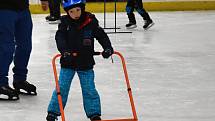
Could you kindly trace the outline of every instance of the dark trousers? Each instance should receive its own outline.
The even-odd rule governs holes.
[[[55,16],[53,17],[59,18],[61,14],[60,10],[61,0],[48,0],[49,4],[50,16]]]
[[[142,0],[129,0],[127,1],[126,10],[127,14],[130,22],[135,23],[136,23],[136,21],[135,16],[133,12],[134,12],[134,9],[142,16],[144,20],[151,20],[150,16],[149,15],[145,10],[143,7]]]
[[[19,81],[23,80],[24,82],[26,79],[28,70],[27,67],[29,60],[30,55],[32,48],[32,21],[30,12],[28,9],[21,11],[4,10],[0,10],[1,19],[0,20],[0,86],[8,85],[8,77],[9,67],[13,60],[14,64],[13,70],[14,76],[13,74],[14,81],[18,80]]]

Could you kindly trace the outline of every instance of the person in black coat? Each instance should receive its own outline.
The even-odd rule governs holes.
[[[20,89],[21,89],[25,90],[27,94],[31,94],[35,95],[36,93],[36,88],[34,85],[27,82],[27,76],[28,70],[27,68],[32,48],[32,20],[31,15],[29,9],[29,1],[27,0],[1,0],[0,9],[0,17],[1,15],[0,24],[0,94],[7,95],[9,100],[18,100],[19,98],[18,94],[20,93]],[[12,70],[14,74],[13,75],[13,86],[15,90],[9,86],[8,79],[8,74],[10,65],[13,60],[14,66]],[[48,2],[45,0],[41,0],[43,10],[47,10],[48,6]]]
[[[94,38],[98,40],[104,50],[103,49],[102,55],[104,58],[108,58],[112,55],[114,51],[110,41],[107,35],[101,27],[99,26],[98,21],[94,15],[90,13],[85,11],[85,2],[80,0],[66,0],[68,1],[63,3],[65,11],[67,12],[67,16],[62,16],[61,21],[58,27],[55,38],[56,39],[57,47],[62,56],[61,55],[60,62],[61,66],[59,78],[59,84],[64,108],[67,101],[68,95],[73,77],[77,72],[80,81],[82,92],[84,109],[87,117],[92,121],[95,120],[101,120],[100,115],[101,117],[101,109],[100,98],[95,86],[94,79],[94,72],[93,68],[95,64],[94,57],[93,59],[94,53]],[[56,90],[54,90],[51,100],[48,107],[48,113],[47,118],[46,116],[47,121],[55,121],[60,114]]]

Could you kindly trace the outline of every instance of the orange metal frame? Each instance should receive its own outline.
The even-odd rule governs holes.
[[[128,75],[126,67],[125,60],[121,53],[115,51],[114,54],[119,56],[121,60],[122,65],[124,73],[125,79],[127,85],[127,89],[130,101],[130,103],[132,111],[133,116],[132,118],[118,119],[102,120],[100,121],[138,121],[138,120],[135,107],[131,89],[130,84],[128,77]],[[60,89],[58,81],[58,76],[56,66],[55,60],[62,55],[58,54],[54,56],[52,60],[52,64],[53,68],[54,76],[56,84],[56,88],[58,100],[59,105],[61,114],[62,121],[65,121],[64,109],[63,108],[62,98],[60,94]],[[102,53],[100,52],[99,52],[100,54]]]

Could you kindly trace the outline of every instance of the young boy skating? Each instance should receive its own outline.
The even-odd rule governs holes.
[[[93,57],[94,53],[94,38],[96,38],[101,45],[104,50],[101,55],[105,58],[109,58],[113,53],[113,49],[110,41],[107,35],[102,28],[98,25],[98,21],[94,15],[90,13],[85,11],[85,2],[81,0],[68,0],[63,3],[64,10],[68,13],[61,18],[61,22],[58,27],[55,38],[56,38],[57,47],[62,56],[61,55],[60,62],[61,66],[59,78],[59,84],[64,107],[65,107],[67,100],[72,80],[76,72],[80,80],[80,83],[82,91],[84,109],[87,117],[92,121],[97,120],[101,120],[100,115],[101,117],[101,109],[100,98],[95,86],[94,79],[94,73],[93,66],[96,64]],[[48,114],[46,118],[47,121],[55,121],[60,114],[60,113],[56,91],[55,89],[48,107]]]

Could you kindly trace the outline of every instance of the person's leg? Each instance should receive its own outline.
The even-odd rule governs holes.
[[[54,16],[54,0],[48,0],[50,13],[50,16]]]
[[[1,19],[0,20],[0,86],[7,85],[8,85],[8,77],[9,67],[12,62],[13,58],[13,56],[15,48],[14,36],[15,26],[15,22],[17,18],[17,16],[16,12],[5,10],[0,10]]]
[[[70,88],[72,80],[75,74],[75,71],[71,69],[61,68],[59,78],[60,94],[61,94],[63,103],[63,107],[65,107],[67,101]],[[56,89],[53,92],[51,100],[48,107],[48,110],[47,110],[49,114],[52,113],[50,114],[55,114],[59,116],[60,114],[60,112],[58,100]]]
[[[128,15],[129,22],[130,23],[126,24],[126,26],[129,30],[130,29],[138,27],[136,25],[136,21],[135,16],[133,12],[134,12],[134,6],[135,4],[133,0],[128,0],[127,2],[126,9],[127,17]]]
[[[154,24],[148,13],[143,7],[142,0],[137,0],[137,1],[136,5],[137,3],[135,10],[136,8],[137,12],[141,15],[141,18],[142,16],[145,23],[143,27],[144,29],[148,29],[149,28]]]
[[[50,10],[50,16],[48,20],[50,24],[57,24],[60,22],[59,18],[60,20],[60,8],[61,0],[49,0],[49,3],[52,5],[49,6]]]
[[[95,86],[94,79],[94,72],[91,68],[91,70],[82,71],[78,71],[77,70],[80,81],[82,92],[83,99],[84,109],[88,118],[92,118],[96,116],[101,116],[101,109],[100,98]]]
[[[32,21],[30,11],[28,9],[21,11],[17,12],[18,16],[15,27],[15,44],[16,46],[14,56],[14,62],[13,73],[14,71],[13,80],[13,84],[14,88],[18,91],[21,89],[25,90],[27,93],[28,94],[32,95],[36,95],[36,87],[25,80],[27,80],[27,76],[28,70],[27,68],[31,52],[32,48]]]
[[[49,19],[50,19],[53,12],[52,8],[52,4],[51,0],[48,0],[48,5],[49,11],[49,15],[44,18],[46,19],[44,20],[49,21]]]
[[[1,19],[0,20],[0,94],[8,95],[9,98],[7,99],[13,99],[13,97],[16,97],[16,99],[19,99],[18,95],[15,90],[10,87],[8,81],[8,77],[9,67],[12,62],[15,49],[14,35],[15,27],[15,22],[17,19],[17,13],[13,11],[7,10],[0,10]]]
[[[61,14],[60,10],[61,0],[54,0],[54,3],[53,12],[54,10],[53,14],[56,19],[60,19]]]
[[[27,68],[31,52],[32,48],[32,21],[30,13],[30,11],[26,10],[24,11],[18,12],[19,16],[18,20],[15,26],[15,41],[16,47],[14,57],[14,66],[13,71],[14,73],[13,78],[14,76],[14,81],[25,81],[27,78],[28,69]]]
[[[137,4],[135,8],[137,11],[141,16],[141,18],[142,16],[144,20],[151,20],[150,16],[149,15],[145,9],[144,10],[142,0],[137,0],[136,4]]]

